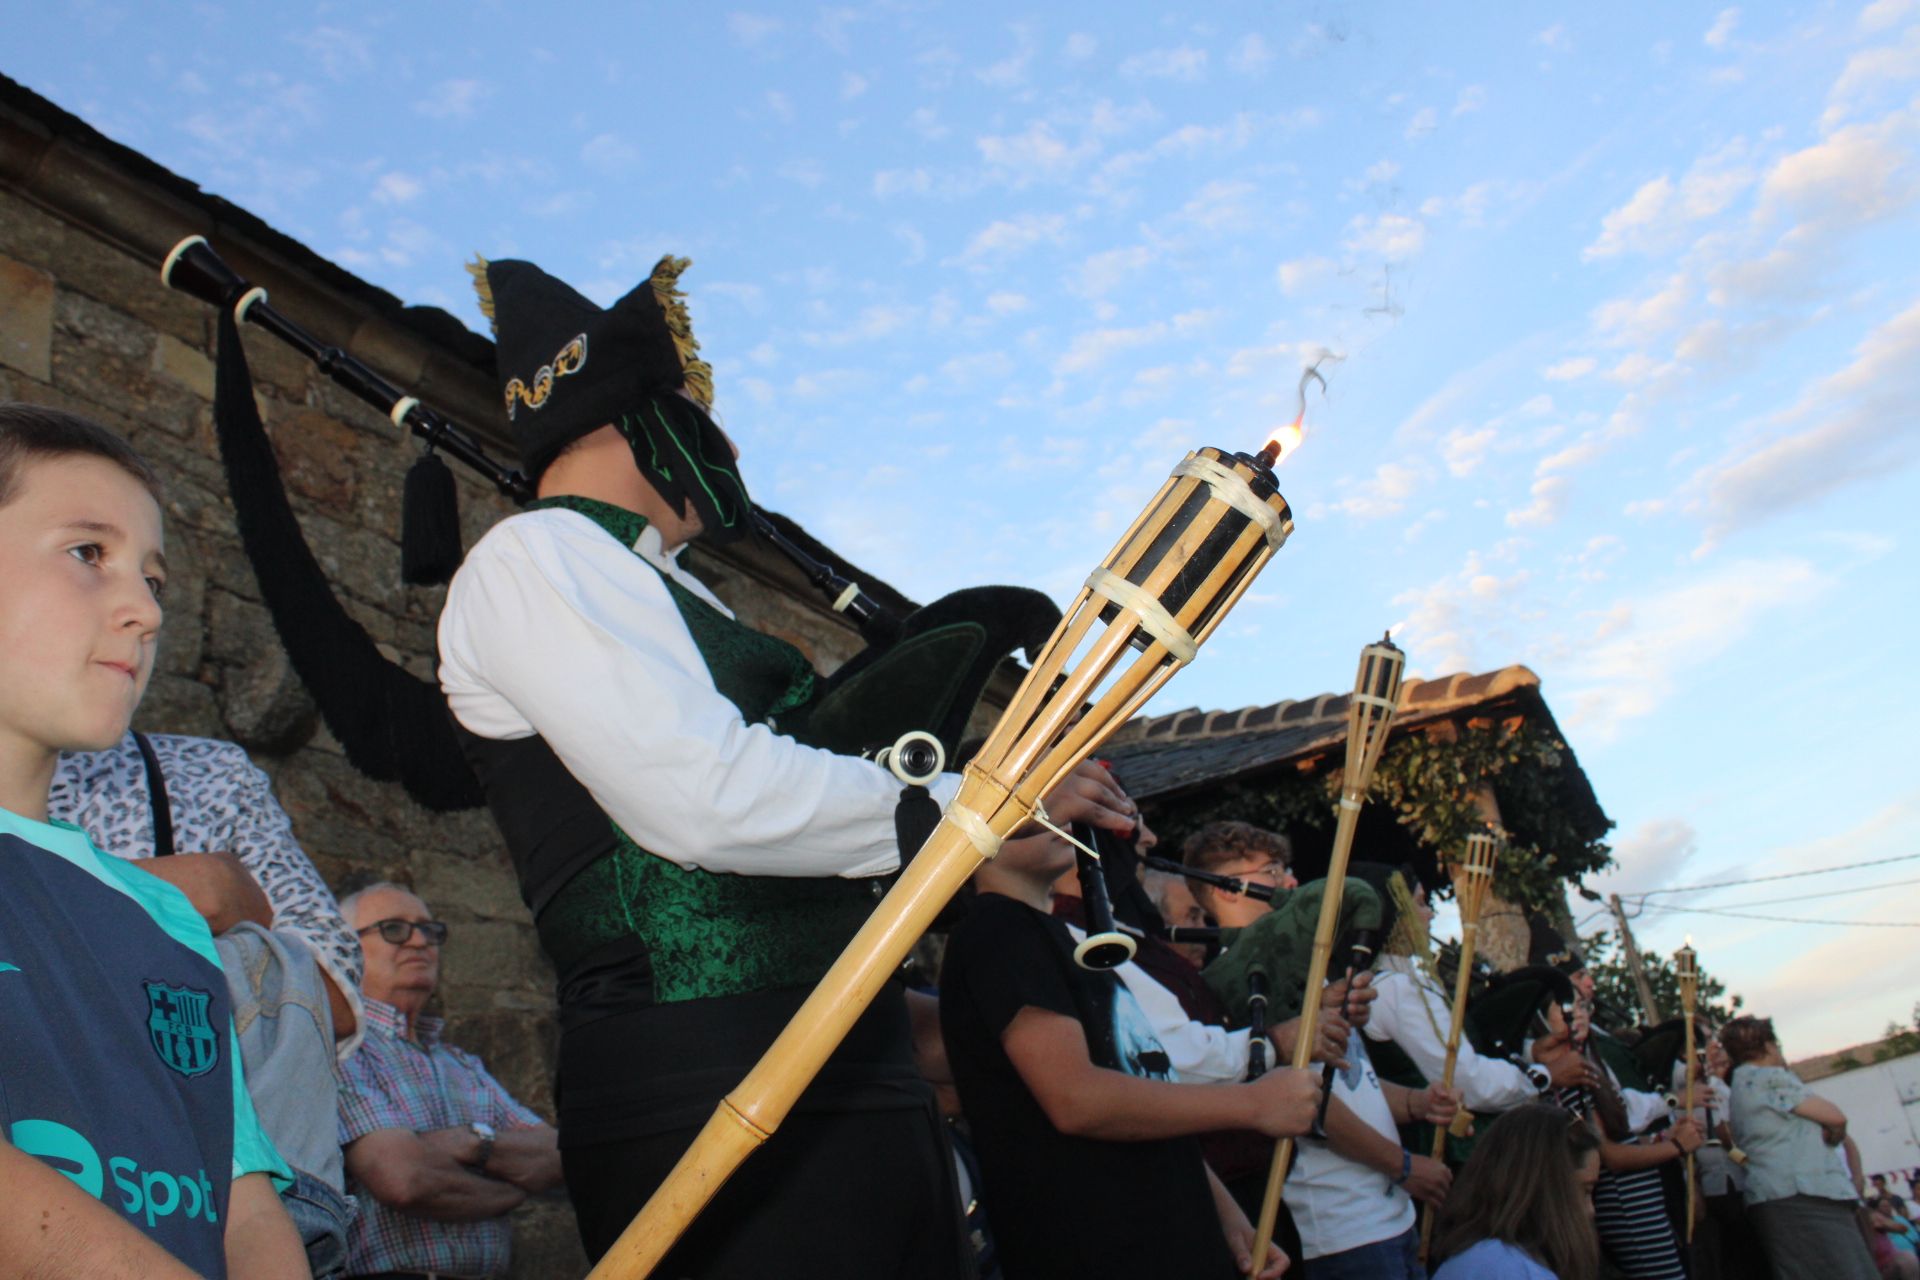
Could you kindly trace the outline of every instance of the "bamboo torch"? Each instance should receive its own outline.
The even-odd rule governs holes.
[[[1398,706],[1405,656],[1385,637],[1362,650],[1355,687],[1349,706],[1346,758],[1335,836],[1306,982],[1292,1064],[1296,1070],[1308,1067],[1317,1038],[1315,1032],[1334,941],[1345,878],[1360,813]],[[1257,1269],[1272,1239],[1295,1139],[1285,1137],[1277,1145],[1264,1194],[1252,1254]]]
[[[1493,830],[1468,835],[1456,893],[1462,931],[1457,973],[1441,1082],[1446,1089],[1452,1087],[1463,1031],[1480,915],[1492,883],[1494,868],[1505,839]],[[1464,1135],[1470,1115],[1463,1106],[1448,1129],[1436,1129],[1431,1154],[1434,1160],[1442,1160],[1449,1131]],[[1428,1254],[1435,1215],[1433,1209],[1424,1208],[1420,1252],[1423,1263]]]
[[[1010,832],[1028,822],[1042,797],[1191,660],[1293,529],[1271,469],[1290,441],[1279,433],[1253,456],[1205,448],[1187,455],[1082,589],[975,759],[965,768],[959,792],[933,833],[762,1059],[726,1098],[669,1175],[593,1271],[589,1280],[646,1277],[737,1167],[779,1127],[798,1097],[940,909]]]
[[[1690,1119],[1694,1113],[1696,1084],[1695,1027],[1698,975],[1696,956],[1689,936],[1685,945],[1675,953],[1675,970],[1678,983],[1683,1014],[1685,1067],[1684,1094],[1684,1115]],[[1686,1218],[1688,1243],[1694,1239],[1697,1193],[1697,1172],[1695,1155],[1689,1152],[1685,1158],[1687,1209]]]

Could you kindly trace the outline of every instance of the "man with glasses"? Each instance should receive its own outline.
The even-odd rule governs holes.
[[[340,1137],[351,1191],[359,1198],[349,1233],[349,1273],[365,1277],[490,1277],[507,1273],[510,1235],[506,1215],[529,1196],[557,1187],[562,1177],[554,1129],[510,1096],[475,1057],[442,1041],[442,1020],[422,1014],[438,985],[440,955],[450,933],[418,897],[399,885],[380,882],[342,900],[341,912],[359,937],[367,968],[363,986],[367,1034],[360,1051],[340,1067]]]

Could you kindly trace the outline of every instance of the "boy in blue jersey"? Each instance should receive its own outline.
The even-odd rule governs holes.
[[[41,1277],[298,1277],[306,1274],[303,1250],[269,1178],[287,1173],[256,1121],[236,1056],[225,983],[207,927],[181,891],[125,862],[100,854],[78,828],[47,822],[48,787],[61,750],[103,750],[123,735],[151,674],[166,570],[155,475],[125,443],[83,417],[33,406],[0,404],[0,1140],[0,1273]]]

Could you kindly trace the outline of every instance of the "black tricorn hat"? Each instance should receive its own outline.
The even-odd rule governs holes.
[[[667,255],[658,262],[648,278],[605,310],[529,261],[477,259],[469,265],[484,314],[494,323],[498,377],[510,428],[527,474],[536,478],[567,444],[633,411],[653,397],[684,390],[703,407],[711,407],[712,369],[700,359],[678,279],[691,261]]]
[[[1585,958],[1578,948],[1570,944],[1541,914],[1530,914],[1528,922],[1530,934],[1528,962],[1530,966],[1547,966],[1570,975],[1587,968]]]
[[[1468,1031],[1477,1050],[1503,1059],[1519,1054],[1525,1042],[1537,1034],[1539,1027],[1534,1015],[1544,1012],[1549,1003],[1571,1004],[1575,995],[1566,973],[1550,966],[1530,966],[1495,977],[1488,991],[1473,1001],[1468,1012]]]

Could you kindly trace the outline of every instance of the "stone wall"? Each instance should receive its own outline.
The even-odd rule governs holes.
[[[163,474],[170,577],[160,658],[137,728],[239,740],[271,777],[304,848],[331,884],[378,877],[411,884],[452,927],[440,997],[454,1041],[479,1053],[514,1093],[549,1117],[556,1030],[551,978],[496,833],[485,811],[437,816],[411,803],[397,786],[369,782],[350,767],[285,660],[236,532],[211,429],[214,317],[209,307],[163,288],[155,270],[166,243],[200,228],[161,202],[151,208],[131,196],[106,204],[102,217],[83,217],[14,181],[0,163],[0,399],[38,402],[82,413],[125,435]],[[416,450],[383,417],[337,389],[279,341],[255,329],[246,336],[260,407],[308,540],[347,608],[389,655],[420,676],[433,674],[433,629],[443,592],[403,587],[396,540],[402,477]],[[852,632],[750,549],[694,565],[747,621],[795,641],[826,669],[858,647]],[[565,1203],[546,1202],[519,1212],[515,1276],[578,1275],[584,1268]],[[484,375],[389,329],[380,347],[397,382],[408,368],[433,368],[454,409],[493,402]],[[352,315],[324,286],[282,262],[270,282],[277,307],[306,323],[299,301],[310,294],[316,311]],[[510,509],[506,502],[462,472],[460,497],[468,544]],[[352,331],[321,336],[348,345]]]

